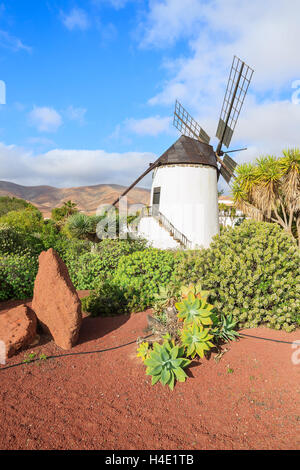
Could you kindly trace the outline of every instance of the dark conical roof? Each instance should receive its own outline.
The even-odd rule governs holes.
[[[199,164],[211,166],[217,169],[217,163],[215,153],[212,146],[201,142],[188,136],[182,135],[171,147],[163,153],[159,160],[159,165],[178,164]]]

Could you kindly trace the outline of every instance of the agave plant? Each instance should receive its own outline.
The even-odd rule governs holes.
[[[193,359],[197,353],[203,359],[205,351],[209,351],[215,345],[209,340],[213,339],[213,335],[210,333],[210,329],[204,329],[202,325],[198,326],[198,325],[194,323],[188,326],[182,331],[181,338],[182,344],[185,348],[187,356],[189,356]]]
[[[184,347],[180,347],[168,339],[165,339],[164,344],[154,343],[153,345],[153,349],[150,353],[148,358],[146,358],[144,362],[147,367],[146,374],[152,376],[152,385],[155,385],[159,380],[164,385],[168,385],[172,391],[176,380],[180,382],[185,382],[187,376],[183,369],[190,364],[190,360],[184,357]]]
[[[183,299],[189,297],[187,296],[191,293],[195,295],[195,297],[200,298],[206,301],[210,293],[211,292],[202,290],[202,286],[201,283],[196,283],[198,284],[190,284],[190,285],[186,287],[186,286],[181,287],[181,295]]]
[[[175,303],[175,306],[178,312],[178,318],[183,320],[185,324],[195,323],[199,325],[203,325],[205,326],[214,324],[211,318],[211,310],[215,307],[207,303],[206,299],[196,298],[194,294],[190,292],[187,297],[187,299],[183,299],[182,302]]]
[[[213,330],[214,336],[215,336],[220,339],[227,342],[232,341],[234,341],[240,336],[238,332],[235,330],[237,322],[233,320],[233,318],[232,314],[231,314],[227,316],[221,315],[221,319],[216,319],[215,323],[215,327]]]
[[[138,346],[137,351],[137,357],[140,357],[144,362],[147,357],[148,357],[149,353],[149,343],[146,341],[144,341]]]

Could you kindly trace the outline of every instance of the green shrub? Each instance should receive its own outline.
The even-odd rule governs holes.
[[[1,217],[0,218],[0,225],[4,225],[12,227],[16,229],[17,231],[25,233],[33,233],[42,231],[43,221],[42,214],[37,209],[32,206],[30,206],[22,210],[15,211],[11,211]]]
[[[300,308],[300,299],[299,295],[300,283],[300,267],[299,251],[292,238],[277,225],[264,222],[245,221],[240,226],[228,229],[214,239],[209,249],[197,252],[193,251],[184,253],[184,260],[178,268],[177,276],[181,283],[185,283],[201,281],[204,288],[211,291],[210,299],[220,314],[228,315],[232,314],[239,327],[256,327],[261,324],[274,328],[290,331],[295,328],[296,315]]]
[[[91,294],[81,300],[82,306],[83,311],[87,312],[91,314],[91,316],[107,316],[125,314],[130,312],[130,308],[128,300],[128,291],[126,296],[125,293],[119,286],[115,285],[108,281],[103,281],[98,284],[97,289],[91,292]]]
[[[27,208],[28,207],[35,209],[36,209],[32,204],[22,199],[6,196],[1,196],[0,199],[0,217],[1,217],[12,211],[19,211]]]
[[[144,241],[126,240],[112,240],[106,239],[97,244],[93,244],[89,242],[73,240],[69,241],[69,245],[65,248],[62,257],[66,263],[73,283],[77,289],[95,289],[101,280],[113,276],[116,269],[121,258],[132,253],[144,245]]]
[[[164,287],[173,282],[175,278],[176,268],[181,259],[181,252],[166,251],[152,248],[136,252],[132,254],[121,258],[113,278],[113,283],[116,284],[125,291],[130,291],[135,293],[130,303],[132,307],[133,311],[143,310],[148,307],[153,305],[155,301],[155,295],[159,293],[160,286]]]
[[[0,300],[6,300],[12,298],[21,299],[25,299],[32,296],[33,294],[34,281],[38,270],[38,259],[34,256],[26,254],[24,255],[14,254],[7,256],[0,256]]]

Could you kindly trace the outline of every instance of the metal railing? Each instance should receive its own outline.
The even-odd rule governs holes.
[[[163,226],[176,241],[186,248],[191,248],[191,241],[182,233],[177,229],[174,226],[159,210],[152,206],[144,206],[141,211],[140,218],[145,217],[153,217],[157,220],[159,224]]]

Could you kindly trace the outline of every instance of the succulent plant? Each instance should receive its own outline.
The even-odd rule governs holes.
[[[213,334],[220,339],[227,342],[231,341],[235,341],[240,335],[239,334],[235,329],[238,322],[233,320],[233,315],[231,314],[227,316],[221,315],[221,318],[216,319],[214,323],[215,324],[215,328],[213,330]]]
[[[200,282],[196,283],[198,284],[191,284],[188,286],[182,286],[181,289],[181,295],[183,299],[188,297],[189,293],[191,293],[195,295],[195,297],[196,297],[205,301],[206,301],[210,293],[211,292],[202,290],[202,286]]]
[[[187,297],[180,302],[176,303],[175,306],[178,312],[178,318],[183,320],[185,324],[195,323],[199,325],[212,325],[213,322],[211,318],[212,313],[211,312],[214,306],[209,304],[204,300],[195,297],[195,296],[191,291]]]
[[[152,385],[154,385],[160,381],[164,385],[168,385],[172,391],[176,380],[180,382],[185,382],[187,375],[183,369],[190,364],[190,360],[184,357],[184,348],[174,344],[175,343],[167,337],[162,345],[158,343],[153,343],[153,350],[149,353],[149,357],[145,359],[144,363],[147,367],[146,374],[152,376]]]
[[[144,341],[138,346],[137,351],[137,357],[140,357],[144,362],[147,357],[148,357],[149,353],[149,343],[146,341]]]
[[[204,357],[205,351],[209,351],[215,345],[209,340],[213,339],[214,335],[210,333],[210,329],[204,329],[202,325],[198,326],[198,325],[194,323],[184,328],[181,335],[181,340],[182,344],[185,348],[186,354],[193,359],[197,353],[202,359]]]

